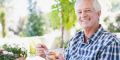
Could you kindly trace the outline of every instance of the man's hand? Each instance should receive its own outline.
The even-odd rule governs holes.
[[[65,60],[63,56],[64,55],[59,55],[56,60]]]
[[[45,52],[47,49],[47,47],[43,44],[38,44],[36,47],[36,54],[41,57],[44,58],[46,57]]]
[[[58,53],[54,51],[52,51],[48,53],[47,56],[47,60],[64,60],[64,59],[63,55]]]

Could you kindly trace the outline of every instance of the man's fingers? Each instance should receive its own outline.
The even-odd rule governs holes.
[[[37,55],[42,57],[45,58],[46,57],[45,52],[47,49],[47,47],[43,44],[37,44],[36,47],[36,53]]]
[[[39,44],[35,47],[38,48],[42,48],[47,49],[47,47],[43,44]]]
[[[37,51],[37,53],[36,51],[37,55],[41,55],[46,54],[42,51]]]

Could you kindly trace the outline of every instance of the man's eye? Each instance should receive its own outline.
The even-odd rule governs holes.
[[[84,12],[91,12],[91,10],[87,10]]]
[[[81,13],[83,12],[79,12],[77,13]]]

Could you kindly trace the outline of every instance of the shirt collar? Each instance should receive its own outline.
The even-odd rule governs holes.
[[[90,43],[94,42],[99,35],[103,32],[105,31],[101,25],[100,25],[99,29],[89,38],[88,43]],[[84,36],[84,33],[83,34]]]

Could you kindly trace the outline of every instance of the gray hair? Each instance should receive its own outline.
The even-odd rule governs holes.
[[[97,1],[99,0],[93,0],[93,6],[96,11],[101,11],[101,6],[99,2]],[[75,6],[75,10],[76,9],[78,5],[81,1],[85,1],[83,0],[76,0]]]

